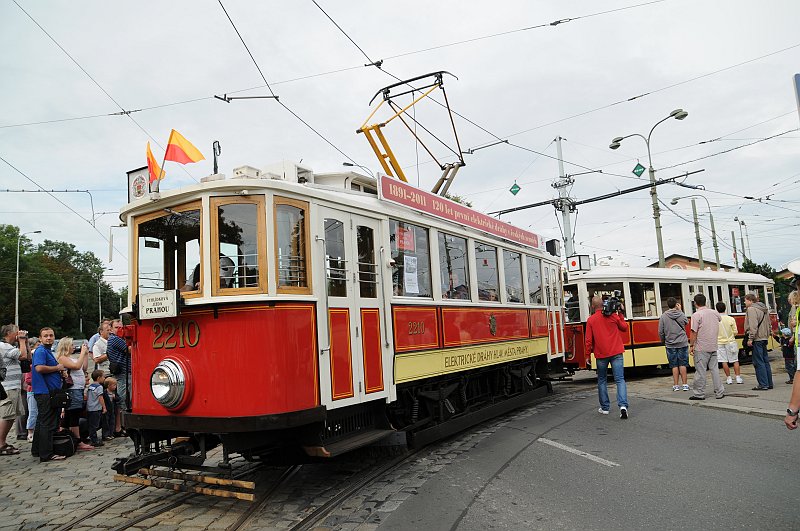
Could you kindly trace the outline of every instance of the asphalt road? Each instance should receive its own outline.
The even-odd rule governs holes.
[[[596,396],[586,391],[579,400],[567,401],[533,415],[511,420],[432,478],[381,523],[380,529],[472,530],[495,529],[715,529],[727,528],[787,529],[800,527],[795,494],[800,473],[797,467],[797,438],[774,419],[642,399],[632,401],[630,419],[621,421],[613,404],[611,416],[598,415]]]

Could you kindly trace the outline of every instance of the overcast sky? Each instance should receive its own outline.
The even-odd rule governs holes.
[[[800,71],[800,2],[718,0],[506,2],[464,1],[390,3],[318,0],[319,5],[356,42],[355,46],[312,1],[222,2],[274,92],[282,102],[349,157],[374,172],[380,167],[358,128],[370,112],[369,98],[396,77],[408,78],[443,69],[453,74],[445,84],[452,108],[470,121],[455,117],[463,150],[505,139],[519,147],[501,144],[470,153],[451,191],[466,197],[479,210],[486,212],[552,199],[558,172],[556,158],[555,136],[561,136],[567,174],[601,168],[602,172],[575,176],[571,196],[580,200],[642,184],[631,171],[638,160],[647,166],[647,151],[641,138],[629,138],[616,152],[608,149],[611,138],[647,131],[677,107],[690,113],[685,121],[668,120],[657,127],[651,141],[653,163],[660,179],[702,169],[684,182],[703,187],[715,218],[722,262],[732,263],[731,230],[740,238],[736,216],[745,221],[753,260],[779,268],[800,254],[795,248],[800,206],[800,132],[792,76]],[[270,93],[219,2],[37,2],[4,0],[0,6],[0,110],[0,222],[18,225],[23,231],[42,230],[31,239],[65,240],[108,260],[108,231],[127,198],[125,172],[144,165],[147,140],[160,160],[171,128],[177,129],[203,152],[207,161],[184,166],[168,163],[162,189],[181,187],[212,173],[211,142],[222,143],[221,173],[242,165],[261,167],[285,159],[299,161],[320,173],[340,170],[346,158],[273,100],[218,101],[213,94],[266,95]],[[650,196],[644,191],[579,207],[574,226],[578,252],[643,266],[658,259]],[[671,185],[659,186],[658,195],[673,211],[661,210],[665,252],[697,256],[689,199],[670,207],[671,198],[699,192]],[[385,130],[411,182],[430,190],[441,172],[422,148],[416,151],[403,124],[393,123]],[[547,237],[560,237],[560,217],[547,205],[502,217]],[[422,102],[415,117],[444,140],[452,140],[446,115],[434,102]],[[46,194],[6,192],[37,187],[92,191],[97,231],[85,220],[92,216],[87,194],[56,193],[76,214]],[[698,199],[705,261],[714,261],[706,202]],[[107,279],[119,288],[128,263],[116,252]],[[445,147],[431,140],[433,152],[445,162],[454,160]],[[116,247],[126,252],[125,230],[114,230]],[[358,47],[373,61],[383,60],[383,70],[362,66],[369,62]],[[507,191],[516,182],[523,189],[515,196]]]

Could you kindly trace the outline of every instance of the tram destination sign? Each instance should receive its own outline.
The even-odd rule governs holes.
[[[178,314],[178,296],[176,290],[147,294],[140,294],[138,297],[138,315],[139,319],[150,319],[176,317]]]
[[[379,190],[381,199],[427,213],[436,217],[483,231],[508,240],[539,249],[544,249],[544,241],[539,235],[513,226],[487,215],[478,212],[443,197],[422,190],[396,179],[384,176],[379,176]]]

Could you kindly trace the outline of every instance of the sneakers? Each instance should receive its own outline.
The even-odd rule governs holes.
[[[729,385],[731,385],[733,382],[732,378],[729,375],[726,380],[726,384]]]
[[[620,418],[623,419],[628,419],[628,412],[627,407],[621,407],[620,410]]]
[[[693,395],[689,397],[689,400],[705,400],[705,397],[702,397]]]
[[[689,391],[689,385],[687,384],[683,384],[682,389],[682,391]]]
[[[743,380],[741,376],[736,376],[736,384],[743,384]]]
[[[672,390],[674,392],[682,390],[680,389],[682,388],[678,385],[673,385]]]
[[[609,415],[609,411],[608,410],[604,410],[601,408],[599,408],[598,411],[598,413],[605,415]]]

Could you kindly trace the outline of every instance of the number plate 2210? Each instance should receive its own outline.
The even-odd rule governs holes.
[[[168,349],[190,347],[194,347],[198,345],[200,338],[200,328],[198,324],[192,320],[187,321],[156,323],[152,325],[153,336],[152,349]]]

